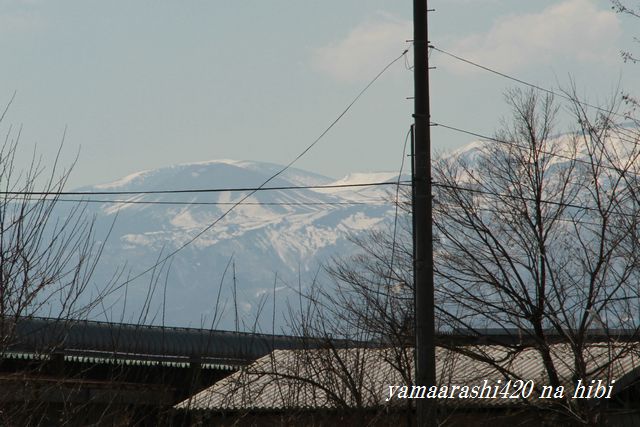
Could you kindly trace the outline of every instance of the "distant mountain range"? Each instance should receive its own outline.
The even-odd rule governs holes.
[[[263,301],[260,329],[270,331],[272,324],[272,300],[275,280],[277,314],[286,309],[285,300],[295,295],[299,286],[305,287],[319,273],[318,280],[325,280],[321,266],[334,256],[345,257],[355,251],[347,236],[391,225],[395,214],[392,199],[395,185],[384,186],[311,189],[307,188],[258,191],[230,212],[214,226],[170,259],[162,270],[154,287],[151,273],[126,286],[126,305],[124,320],[136,322],[145,302],[149,302],[146,322],[160,324],[163,318],[166,325],[209,326],[216,317],[217,328],[235,329],[237,305],[238,317],[251,324]],[[106,282],[117,268],[125,265],[126,274],[133,276],[151,266],[164,256],[179,248],[219,218],[248,192],[222,191],[172,194],[130,195],[100,195],[91,198],[137,203],[89,203],[88,213],[95,215],[98,239],[104,238],[109,227],[114,224],[94,280],[97,286]],[[78,189],[82,191],[142,191],[257,187],[283,167],[275,164],[245,161],[215,160],[206,162],[177,165],[135,173],[114,182]],[[397,181],[397,173],[366,173],[352,174],[338,181],[299,169],[291,168],[270,181],[266,187],[291,187]],[[124,289],[105,301],[108,319],[120,320],[125,296]],[[284,322],[278,314],[276,328]]]

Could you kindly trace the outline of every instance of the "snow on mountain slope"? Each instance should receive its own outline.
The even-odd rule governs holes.
[[[255,314],[264,297],[268,297],[262,316],[270,319],[275,280],[277,311],[284,309],[284,299],[295,295],[300,279],[304,287],[319,273],[323,281],[321,266],[333,257],[346,257],[355,250],[347,237],[353,233],[365,233],[378,227],[390,227],[396,212],[391,201],[396,197],[396,185],[368,187],[308,188],[257,191],[228,213],[249,191],[229,191],[135,195],[100,195],[97,199],[117,201],[122,203],[90,203],[86,209],[97,218],[98,236],[104,236],[109,226],[115,224],[95,277],[96,285],[107,282],[115,268],[125,266],[125,275],[133,276],[151,266],[167,254],[189,244],[171,259],[167,283],[165,321],[169,324],[198,326],[212,319],[216,303],[225,310],[219,327],[233,327],[233,268],[235,264],[238,309],[249,319]],[[282,169],[280,164],[230,160],[214,160],[166,167],[134,173],[113,182],[80,189],[87,191],[143,191],[183,189],[255,188]],[[354,173],[337,180],[292,167],[271,180],[265,187],[349,185],[373,182],[397,183],[397,172]],[[133,316],[148,299],[151,307],[147,321],[159,322],[163,298],[160,285],[150,292],[151,275],[147,275],[127,285],[126,320],[137,321]],[[474,142],[448,155],[449,158],[462,157],[472,167],[485,142]],[[110,299],[112,316],[119,315],[124,297],[122,291]],[[563,135],[557,141],[559,153],[571,154],[570,135]],[[624,154],[624,143],[616,144],[616,151]],[[216,221],[215,225],[190,243],[192,239]],[[562,156],[552,160],[562,168]]]
[[[169,324],[199,325],[212,319],[220,282],[223,286],[218,306],[226,309],[219,327],[233,326],[233,263],[236,271],[237,305],[248,316],[254,315],[262,297],[269,296],[269,305],[273,298],[273,281],[277,279],[276,305],[284,309],[284,299],[295,294],[299,276],[307,284],[332,256],[346,256],[355,250],[347,237],[352,233],[361,233],[391,223],[395,212],[390,195],[396,187],[379,186],[332,189],[294,189],[257,191],[228,213],[232,206],[247,195],[248,191],[232,191],[137,195],[100,195],[99,200],[114,200],[122,203],[90,203],[87,210],[97,218],[98,235],[105,235],[108,226],[115,223],[95,278],[97,283],[105,283],[116,267],[126,265],[126,271],[132,276],[153,265],[160,258],[187,243],[214,222],[219,222],[171,258],[167,286],[165,322]],[[227,160],[217,160],[166,167],[135,173],[114,182],[79,189],[83,191],[137,191],[232,188],[255,188],[283,167],[269,163]],[[264,187],[281,187],[397,181],[397,173],[353,174],[338,181],[292,167],[273,179]],[[163,298],[160,285],[148,298],[151,276],[147,275],[127,285],[127,314],[132,316],[150,298],[152,307],[147,321],[159,322]],[[114,314],[122,307],[122,293],[111,297]],[[231,259],[231,263],[223,281],[223,273]]]

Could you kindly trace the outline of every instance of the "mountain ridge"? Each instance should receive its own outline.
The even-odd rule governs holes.
[[[130,195],[99,196],[102,201],[106,197],[119,203],[90,203],[87,209],[96,219],[98,235],[106,235],[107,226],[114,225],[94,279],[96,286],[107,281],[110,273],[118,266],[127,265],[127,274],[132,276],[157,262],[160,253],[165,255],[179,248],[224,214],[225,218],[174,256],[167,277],[167,296],[156,289],[151,298],[149,323],[158,323],[161,301],[167,301],[164,316],[167,323],[186,326],[213,319],[219,284],[223,283],[219,302],[227,307],[217,327],[230,328],[236,319],[230,319],[233,286],[229,263],[236,265],[237,304],[245,317],[254,316],[265,295],[273,293],[273,281],[276,280],[276,305],[284,304],[285,298],[294,295],[299,276],[307,284],[333,256],[349,256],[355,249],[349,239],[349,235],[364,233],[391,222],[395,211],[389,189],[373,187],[273,190],[258,191],[227,213],[247,192],[224,191],[211,193]],[[239,188],[256,188],[283,167],[273,163],[230,160],[226,159],[183,164],[137,172],[112,182],[82,187],[80,191],[142,191],[172,189]],[[356,173],[337,180],[291,167],[269,182],[269,187],[324,185],[388,181],[392,184],[397,181],[397,173]],[[127,317],[144,308],[150,284],[148,276],[128,285]],[[109,301],[114,314],[123,307],[115,294]],[[279,317],[278,325],[285,321]]]

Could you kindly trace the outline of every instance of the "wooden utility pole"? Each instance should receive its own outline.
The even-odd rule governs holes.
[[[418,386],[434,386],[436,381],[435,362],[435,336],[434,303],[432,215],[431,174],[430,111],[429,100],[428,28],[427,19],[428,8],[427,0],[413,0],[414,16],[414,35],[413,39],[414,57],[414,144],[413,185],[414,260],[415,316],[416,349],[415,364],[416,375],[414,380]],[[435,426],[436,415],[435,406],[435,399],[417,399],[417,418],[418,426]]]

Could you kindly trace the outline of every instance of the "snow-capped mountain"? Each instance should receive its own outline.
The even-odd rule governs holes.
[[[276,291],[276,312],[284,311],[286,298],[294,295],[299,285],[305,286],[322,270],[321,266],[333,256],[348,256],[354,249],[347,236],[389,225],[395,213],[392,197],[395,187],[391,186],[287,189],[257,191],[229,212],[234,204],[248,195],[249,191],[231,191],[154,194],[94,195],[89,198],[96,200],[117,200],[123,203],[91,202],[88,209],[96,218],[98,238],[104,238],[109,227],[114,224],[94,279],[97,284],[106,282],[117,267],[127,266],[120,282],[139,273],[174,251],[180,249],[166,264],[154,288],[154,275],[148,274],[126,285],[126,306],[124,320],[135,321],[146,301],[151,301],[147,322],[161,323],[164,300],[166,324],[198,326],[212,322],[217,304],[221,328],[235,328],[235,306],[245,320],[254,317],[262,299],[267,299],[263,314],[271,322],[274,282]],[[247,161],[217,160],[179,165],[139,172],[110,183],[78,189],[89,192],[126,192],[191,189],[256,188],[281,169],[281,165]],[[265,187],[287,187],[341,185],[397,181],[397,173],[367,173],[353,174],[337,181],[311,172],[290,168],[270,181]],[[125,298],[123,288],[106,302],[109,317],[119,319]],[[166,298],[164,292],[166,269],[170,266],[166,281]],[[234,282],[237,303],[233,304]]]

